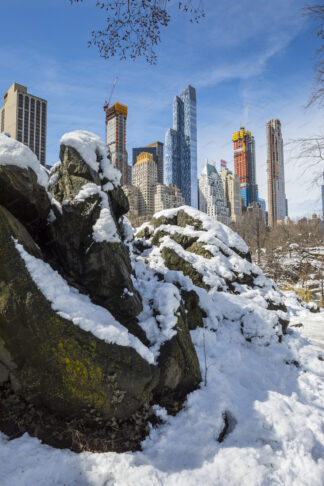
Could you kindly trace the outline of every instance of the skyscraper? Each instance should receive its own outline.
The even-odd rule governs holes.
[[[267,124],[267,167],[268,189],[268,223],[272,228],[278,220],[284,220],[285,216],[287,216],[287,208],[285,192],[284,166],[283,143],[281,128],[281,122],[277,119],[272,119]]]
[[[225,196],[222,180],[216,169],[215,165],[209,164],[207,160],[199,178],[199,210],[200,210],[206,213],[211,217],[225,224],[230,224],[229,210]]]
[[[132,164],[135,165],[138,156],[141,152],[145,152],[153,154],[153,158],[157,165],[157,171],[158,183],[163,184],[164,177],[163,176],[163,143],[157,141],[153,143],[142,147],[133,148],[132,154],[133,156]]]
[[[230,216],[233,222],[237,222],[241,216],[242,210],[241,205],[240,182],[238,174],[233,174],[230,170],[223,166],[222,170],[220,172],[220,176],[222,180],[224,191],[225,199],[227,200],[227,204],[230,211]]]
[[[240,177],[240,183],[241,197],[243,200],[246,208],[251,202],[257,201],[258,197],[258,189],[256,183],[255,151],[255,141],[250,131],[246,131],[242,126],[238,132],[233,133],[234,151],[234,167],[235,173]]]
[[[196,102],[196,89],[189,85],[180,95],[175,97],[173,105],[173,129],[169,129],[166,133],[165,142],[165,158],[164,162],[165,168],[165,185],[175,184],[181,191],[187,204],[197,208],[198,204],[197,177],[197,125]]]
[[[154,212],[154,198],[157,181],[157,166],[153,158],[153,155],[147,152],[143,152],[138,155],[136,163],[133,167],[132,174],[133,185],[139,188],[142,196],[140,200],[139,209],[139,213],[147,220],[153,216]]]
[[[47,101],[36,96],[32,95],[27,92],[27,87],[21,85],[17,83],[13,83],[3,97],[3,106],[0,110],[0,132],[5,132],[9,133],[11,137],[27,145],[35,154],[42,165],[45,165],[46,159],[46,136],[47,114]]]
[[[128,184],[128,155],[126,149],[126,123],[128,110],[127,106],[120,103],[115,103],[114,105],[106,109],[106,137],[108,150],[110,154],[110,159],[113,166],[120,170],[122,175],[121,180],[121,184]]]

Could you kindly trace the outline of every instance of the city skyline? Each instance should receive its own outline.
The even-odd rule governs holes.
[[[127,150],[130,155],[132,147],[147,145],[149,140],[163,140],[165,131],[170,125],[173,96],[189,83],[197,88],[199,107],[197,115],[198,139],[198,174],[206,157],[210,160],[228,159],[231,171],[233,167],[231,134],[242,122],[249,126],[256,140],[257,176],[260,197],[267,199],[265,122],[273,117],[281,120],[286,143],[293,139],[321,134],[323,118],[320,108],[304,109],[312,90],[315,53],[319,44],[313,33],[314,24],[299,14],[304,2],[287,0],[284,5],[278,0],[274,0],[271,6],[264,0],[240,4],[236,16],[231,15],[231,0],[227,9],[217,4],[209,6],[207,18],[197,25],[186,24],[182,19],[172,21],[167,31],[162,32],[162,44],[157,50],[158,66],[149,66],[142,60],[124,62],[100,59],[94,49],[86,49],[90,23],[98,24],[99,14],[84,3],[76,8],[71,7],[66,0],[57,0],[49,5],[52,22],[51,27],[42,23],[43,4],[38,0],[31,0],[26,7],[13,2],[2,10],[3,24],[1,34],[3,41],[0,59],[0,84],[3,93],[15,81],[28,86],[29,91],[48,100],[47,163],[54,164],[58,159],[60,137],[66,132],[77,129],[87,129],[105,138],[103,105],[109,94],[115,77],[119,77],[112,102],[120,100],[129,106],[127,125]],[[294,217],[321,211],[321,184],[312,185],[313,173],[306,170],[302,160],[297,162],[288,144],[285,161],[286,177],[286,195],[289,201],[289,214]],[[228,60],[235,57],[238,50],[242,53],[235,65]],[[248,103],[250,107],[248,121],[243,118]],[[56,25],[60,25],[65,34],[59,36]],[[242,31],[242,26],[247,24],[250,29]],[[10,28],[14,21],[16,33]],[[176,47],[181,40],[182,50]]]

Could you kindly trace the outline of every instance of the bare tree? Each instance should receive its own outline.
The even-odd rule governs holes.
[[[202,4],[202,0],[95,0],[95,6],[101,9],[105,13],[106,19],[105,25],[102,30],[92,31],[92,40],[89,41],[89,46],[97,46],[100,56],[106,59],[117,56],[122,60],[129,58],[133,60],[141,56],[145,57],[146,61],[151,64],[156,64],[157,58],[154,48],[161,42],[161,29],[168,26],[171,18],[170,12],[172,3],[176,3],[180,12],[188,14],[189,22],[198,22],[205,15]],[[70,3],[80,3],[85,0],[70,0]]]
[[[309,170],[313,171],[314,176],[313,177],[312,183],[319,183],[324,169],[324,135],[317,135],[307,138],[301,138],[288,141],[285,148],[291,149],[291,157],[304,168],[304,173]]]
[[[253,258],[255,258],[257,264],[260,266],[261,250],[264,245],[266,234],[266,229],[264,221],[262,215],[261,209],[256,209],[253,211],[246,211],[241,217],[238,223],[233,224],[232,227],[247,243],[252,253]]]
[[[318,61],[315,66],[316,78],[316,83],[315,88],[308,104],[309,106],[315,103],[319,103],[320,105],[324,105],[324,5],[314,5],[312,6],[307,6],[302,9],[304,15],[313,18],[316,24],[316,33],[317,37],[321,40],[321,45],[317,51]]]

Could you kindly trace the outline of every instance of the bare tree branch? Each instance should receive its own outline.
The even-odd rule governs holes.
[[[314,104],[324,105],[324,5],[314,5],[312,6],[307,6],[302,9],[303,15],[314,19],[316,23],[316,29],[315,29],[317,37],[322,41],[322,44],[317,51],[318,61],[315,65],[315,69],[316,77],[315,87],[310,99],[307,105],[309,107]]]
[[[322,176],[324,169],[324,135],[313,136],[313,137],[290,140],[285,144],[285,148],[291,150],[290,158],[297,161],[304,169],[303,174],[312,170],[314,174],[313,180],[313,184],[318,184]]]
[[[92,31],[92,40],[89,41],[89,46],[97,46],[100,56],[106,59],[116,56],[121,60],[125,60],[129,58],[134,60],[138,57],[145,57],[146,61],[151,64],[156,64],[157,58],[154,48],[161,42],[161,29],[168,26],[171,18],[169,12],[172,0],[96,0],[95,6],[103,10],[106,15],[106,24],[103,30]],[[201,0],[173,0],[177,3],[179,11],[188,14],[190,22],[199,22],[205,15]],[[85,0],[70,0],[70,4],[83,2]]]

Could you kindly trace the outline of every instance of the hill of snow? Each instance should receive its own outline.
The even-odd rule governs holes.
[[[28,486],[35,484],[81,486],[171,486],[175,485],[260,486],[322,486],[324,482],[324,348],[311,343],[306,337],[309,329],[313,340],[321,341],[324,337],[324,312],[315,315],[300,305],[293,293],[288,293],[285,300],[292,317],[292,325],[303,322],[305,327],[291,327],[281,343],[272,343],[268,346],[256,346],[246,341],[233,322],[222,323],[217,333],[199,328],[191,332],[199,357],[202,374],[207,363],[207,385],[189,395],[185,408],[176,416],[168,416],[164,409],[157,408],[156,412],[163,418],[164,424],[152,429],[150,435],[143,443],[141,452],[120,454],[112,453],[97,454],[88,452],[79,454],[66,450],[56,450],[25,434],[22,438],[8,441],[4,434],[0,434],[0,485],[5,486]],[[217,440],[224,427],[225,415],[229,425],[223,443]]]

